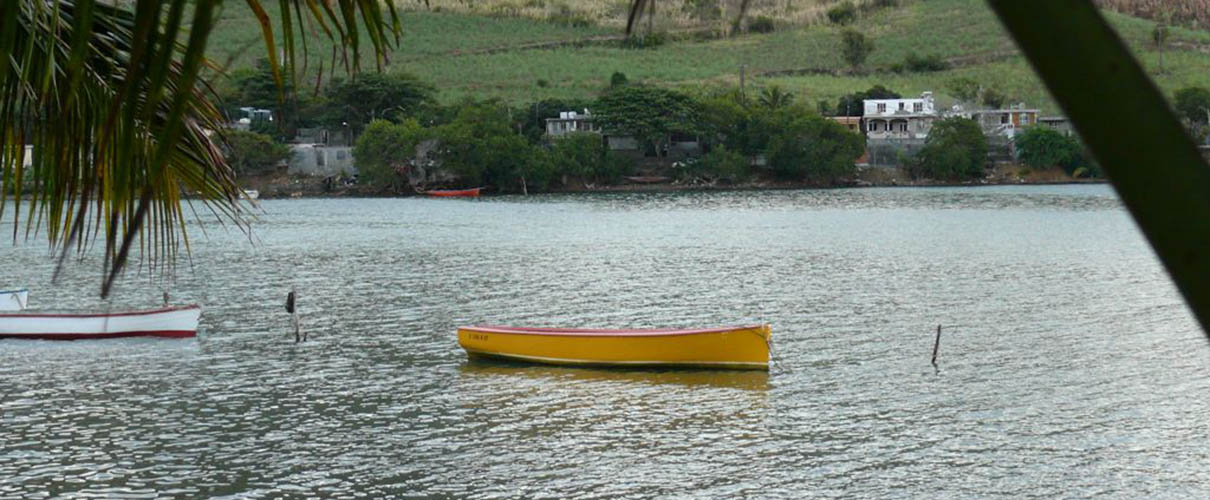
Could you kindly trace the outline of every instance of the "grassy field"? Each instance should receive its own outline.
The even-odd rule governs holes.
[[[630,80],[693,90],[738,85],[740,66],[746,66],[751,86],[780,85],[812,104],[881,83],[906,95],[932,89],[946,105],[945,82],[962,76],[1003,91],[1012,99],[1057,114],[1056,107],[986,5],[980,0],[918,0],[902,2],[899,7],[872,11],[850,26],[873,40],[876,46],[865,66],[883,69],[910,54],[935,55],[963,62],[950,70],[932,73],[897,74],[882,70],[852,76],[839,54],[841,29],[801,12],[830,4],[809,1],[777,20],[784,28],[769,34],[748,34],[732,38],[682,36],[654,49],[626,49],[610,39],[622,34],[615,19],[625,1],[555,3],[539,0],[508,3],[501,0],[470,3],[451,0],[432,3],[442,11],[404,10],[405,37],[386,70],[412,72],[438,87],[440,99],[447,102],[465,98],[498,98],[518,104],[548,97],[583,97],[601,92],[614,71],[624,72]],[[1158,53],[1149,40],[1154,22],[1109,11],[1105,13],[1166,91],[1190,85],[1210,86],[1210,32],[1174,27],[1163,73],[1158,72]],[[221,62],[230,59],[235,67],[249,65],[265,51],[257,42],[259,27],[239,3],[229,3],[213,39],[211,57]],[[596,24],[574,26],[545,20],[553,9],[579,5],[605,6],[593,19]],[[797,5],[791,1],[755,1],[755,6],[775,14],[777,6]],[[683,10],[667,9],[670,25],[686,24]],[[330,58],[330,43],[310,50]],[[520,7],[512,10],[491,7],[506,4]]]

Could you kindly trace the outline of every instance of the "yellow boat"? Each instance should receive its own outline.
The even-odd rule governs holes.
[[[471,357],[495,358],[561,365],[612,366],[657,366],[768,370],[771,327],[766,324],[702,329],[604,330],[482,326],[466,326],[458,328],[458,341]]]

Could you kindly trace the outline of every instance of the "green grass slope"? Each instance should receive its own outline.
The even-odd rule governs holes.
[[[820,23],[787,28],[767,34],[749,34],[727,39],[700,39],[687,34],[656,48],[627,49],[610,40],[620,35],[618,27],[574,27],[526,17],[496,17],[445,12],[404,11],[405,36],[401,45],[393,52],[387,71],[409,71],[437,86],[440,100],[448,102],[464,98],[500,98],[517,104],[549,97],[581,97],[600,93],[615,70],[625,73],[631,81],[691,89],[738,85],[740,66],[747,67],[749,84],[758,87],[777,84],[791,91],[805,102],[829,100],[880,83],[909,96],[930,89],[947,105],[945,82],[962,76],[1003,91],[1011,98],[1056,114],[1058,110],[985,3],[979,0],[914,0],[893,8],[874,11],[850,26],[874,41],[876,48],[865,65],[875,71],[852,75],[840,55],[840,27]],[[1149,40],[1154,22],[1111,12],[1105,13],[1165,91],[1190,85],[1210,86],[1210,32],[1173,28],[1163,72],[1158,71],[1159,53]],[[213,36],[211,57],[220,62],[231,61],[233,67],[248,66],[264,54],[256,21],[239,2],[228,7]],[[881,69],[902,60],[909,54],[937,55],[955,62],[953,69],[942,72],[897,74]],[[313,74],[320,54],[329,67],[331,43],[310,46],[312,57],[307,69]]]

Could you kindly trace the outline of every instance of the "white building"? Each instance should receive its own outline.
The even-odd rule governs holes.
[[[355,175],[357,171],[352,153],[352,148],[347,146],[328,146],[321,144],[290,144],[293,155],[288,164],[288,173],[292,175],[303,175],[325,177],[337,175]]]
[[[550,118],[546,119],[546,132],[549,137],[557,137],[576,132],[600,132],[600,128],[594,124],[592,115],[586,109],[582,115],[574,111],[570,111],[560,112],[559,118]]]
[[[936,111],[932,92],[923,92],[920,98],[902,99],[869,99],[863,101],[863,122],[867,137],[873,139],[925,139],[938,115]]]

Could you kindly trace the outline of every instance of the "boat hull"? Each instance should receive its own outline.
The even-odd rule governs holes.
[[[460,327],[458,331],[459,345],[473,358],[488,358],[560,365],[595,366],[664,367],[768,370],[770,328],[767,324],[693,330],[575,330],[476,326]]]
[[[425,194],[436,197],[478,197],[480,194],[481,188],[471,188],[473,189],[457,190],[435,190],[425,191]]]
[[[95,314],[53,314],[49,313],[35,314],[26,313],[10,314],[0,314],[0,338],[12,338],[58,340],[73,340],[144,336],[182,338],[195,336],[201,312],[200,306],[188,306],[153,310]]]
[[[0,291],[0,311],[19,311],[25,309],[28,304],[28,290],[24,289],[18,289],[16,290],[10,290]]]

